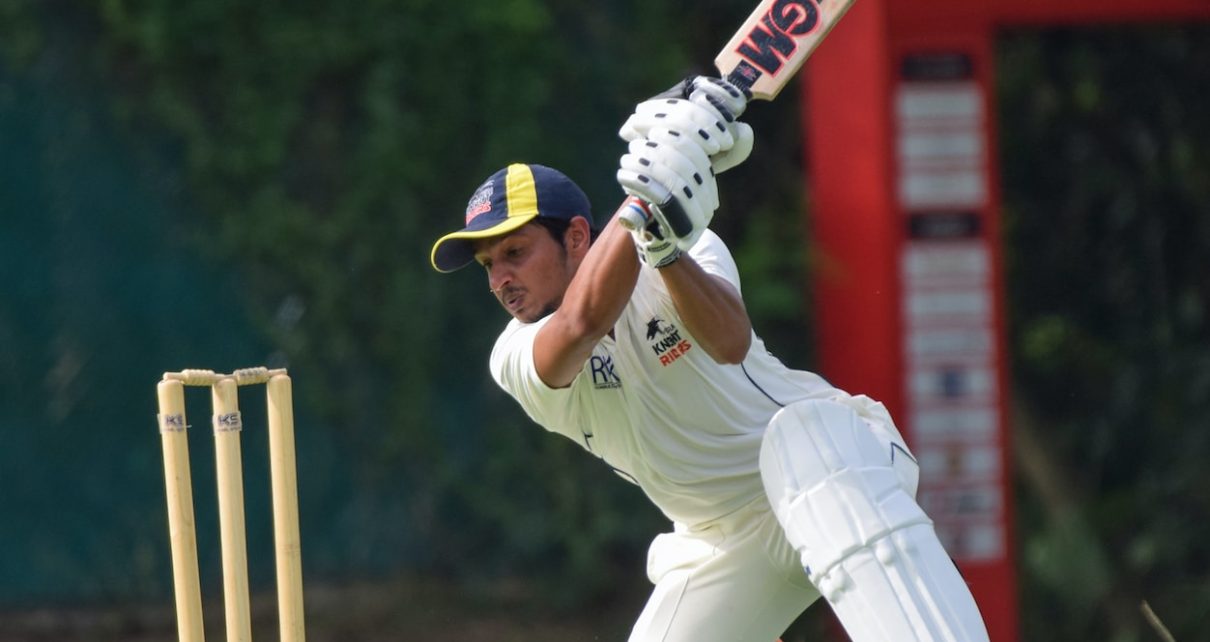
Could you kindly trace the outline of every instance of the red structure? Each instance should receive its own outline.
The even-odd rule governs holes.
[[[859,0],[809,63],[803,84],[804,132],[814,209],[812,229],[820,254],[814,278],[818,317],[821,372],[839,386],[880,398],[890,407],[920,459],[923,475],[920,497],[974,592],[995,642],[1019,641],[1010,444],[1007,432],[1007,368],[1000,241],[1000,202],[994,86],[994,48],[997,29],[1006,27],[1210,19],[1210,0]]]

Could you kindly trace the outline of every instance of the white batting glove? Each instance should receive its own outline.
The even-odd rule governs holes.
[[[690,188],[702,197],[701,206],[710,219],[719,206],[717,183],[712,173],[712,160],[694,140],[692,136],[664,128],[657,127],[649,131],[646,141],[657,143],[657,147],[644,143],[644,147],[654,150],[652,154],[658,154],[661,160],[675,169],[680,176],[692,178],[692,181],[686,181]]]
[[[732,147],[712,156],[712,165],[715,172],[720,173],[740,164],[750,156],[754,142],[754,134],[751,126],[737,119],[747,106],[747,95],[737,87],[722,79],[713,77],[699,76],[690,80],[689,99],[697,104],[708,103],[725,116],[732,116],[728,121],[728,127],[734,140]]]
[[[624,140],[631,141],[649,136],[654,128],[661,127],[685,134],[695,135],[694,139],[711,159],[714,172],[719,173],[737,165],[749,156],[753,143],[753,134],[750,126],[735,119],[746,108],[746,95],[735,86],[721,79],[701,76],[685,80],[661,95],[640,103],[618,132]]]
[[[659,269],[671,264],[681,257],[682,251],[678,246],[675,238],[668,236],[664,233],[655,217],[655,212],[639,205],[631,202],[629,206],[633,211],[634,218],[642,220],[644,224],[630,230],[639,257],[642,262],[654,268]]]
[[[682,250],[686,250],[694,244],[709,224],[718,205],[717,186],[707,158],[695,144],[685,142],[686,134],[658,129],[652,131],[654,138],[637,139],[629,143],[629,152],[621,157],[616,179],[626,192],[652,205],[652,213],[659,228],[660,240],[671,239]],[[631,225],[632,231],[645,229],[648,225]]]

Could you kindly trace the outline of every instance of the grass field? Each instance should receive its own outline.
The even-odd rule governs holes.
[[[523,581],[505,581],[468,585],[431,578],[414,577],[373,584],[338,585],[306,585],[307,642],[388,642],[437,641],[476,642],[624,642],[646,598],[648,586],[639,579],[618,593],[626,595],[573,610],[553,610]],[[177,636],[170,594],[155,604],[52,607],[0,611],[0,642],[176,642]],[[272,593],[253,596],[253,638],[259,641],[278,639],[276,601]],[[818,606],[809,610],[782,639],[786,642],[841,639],[827,634],[827,610]],[[214,594],[205,605],[207,640],[225,640],[221,595]]]
[[[310,642],[393,642],[417,640],[454,640],[461,642],[564,642],[624,639],[646,596],[637,591],[632,599],[620,599],[572,612],[551,612],[519,582],[502,582],[468,587],[430,578],[411,578],[384,583],[343,586],[306,586],[307,638]],[[175,618],[170,595],[158,604],[46,607],[0,612],[0,642],[170,642],[176,640]],[[253,633],[256,640],[278,639],[276,607],[272,593],[253,597]],[[225,636],[220,595],[209,596],[205,605],[207,639],[222,640]]]

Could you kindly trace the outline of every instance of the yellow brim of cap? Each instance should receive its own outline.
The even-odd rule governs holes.
[[[475,259],[473,241],[501,236],[517,230],[537,217],[537,211],[532,214],[508,217],[496,225],[480,230],[461,230],[445,235],[435,242],[430,255],[431,265],[438,271],[444,273],[452,272],[464,267]]]

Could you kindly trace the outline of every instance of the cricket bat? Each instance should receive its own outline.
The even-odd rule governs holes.
[[[773,100],[788,83],[856,0],[762,0],[743,25],[715,58],[715,65],[721,77],[745,91],[749,100]],[[692,232],[692,224],[673,198],[667,203],[657,204],[675,235],[682,238]],[[619,222],[630,230],[642,225],[643,215],[630,208],[646,206],[635,199],[629,199],[623,206]]]

